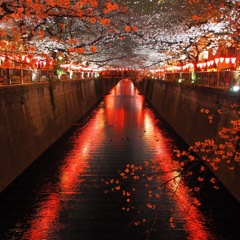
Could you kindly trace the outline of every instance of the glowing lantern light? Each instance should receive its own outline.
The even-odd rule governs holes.
[[[208,61],[207,64],[208,68],[211,64],[210,61]]]
[[[219,58],[215,58],[215,64],[217,65],[219,62]]]
[[[207,67],[205,66],[207,65],[205,61],[203,64],[203,67]]]
[[[220,57],[220,63],[223,63],[224,62],[224,58],[222,57]]]
[[[214,64],[214,60],[211,60],[210,63],[212,66]]]
[[[231,61],[233,65],[236,61],[236,58],[231,58]]]
[[[230,58],[225,58],[225,62],[228,64],[230,62]]]

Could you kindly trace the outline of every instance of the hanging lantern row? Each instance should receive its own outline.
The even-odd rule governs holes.
[[[35,65],[33,66],[37,68],[38,68],[42,69],[40,68],[45,68],[50,67],[56,65],[56,62],[51,59],[41,60],[43,59],[35,59],[30,62]]]
[[[188,63],[188,64],[183,65],[185,66],[172,66],[165,69],[168,71],[183,71],[187,70],[192,69],[194,68],[194,64],[192,63]]]
[[[193,69],[194,68],[194,64],[193,63],[189,63],[187,64],[186,64],[183,66],[182,67],[183,70],[191,69],[192,68]]]
[[[108,70],[112,71],[110,70],[117,71],[137,71],[137,69],[133,68],[113,68]],[[140,70],[139,68],[138,70]],[[142,70],[143,72],[143,69]]]
[[[201,63],[197,63],[197,66],[198,68],[202,68],[209,67],[214,65],[214,60],[212,60],[210,61]]]
[[[197,67],[199,68],[203,68],[213,66],[214,64],[218,65],[219,63],[223,63],[225,62],[227,64],[231,63],[234,64],[236,63],[236,57],[231,57],[233,58],[228,57],[224,58],[225,57],[218,57],[220,58],[216,58],[213,60],[201,63],[197,63]]]
[[[215,58],[215,60],[214,60],[217,66],[219,63],[219,62],[222,63],[225,61],[226,64],[229,64],[231,60],[232,65],[233,63],[234,65],[236,61],[236,57],[231,57],[233,58],[228,57],[224,58],[225,57],[221,57],[219,58]]]
[[[56,64],[51,58],[44,59],[40,58],[33,58],[32,56],[28,55],[3,55],[1,56],[0,57],[0,65],[5,66],[7,66],[15,63],[20,64],[26,64],[31,67],[34,68],[38,68],[43,69],[49,67],[50,67]],[[14,67],[13,65],[12,67]]]

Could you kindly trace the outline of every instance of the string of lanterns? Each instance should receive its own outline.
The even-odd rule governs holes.
[[[14,55],[9,54],[5,55],[0,55],[0,67],[10,68],[14,68],[21,67],[22,64],[28,65],[25,67],[29,67],[34,69],[38,68],[43,69],[49,68],[57,63],[53,60],[54,59],[48,57],[44,58],[40,56],[25,55]]]
[[[234,64],[236,63],[236,57],[224,57],[226,58],[222,57],[218,57],[220,58],[216,58],[213,60],[201,63],[197,63],[197,67],[199,68],[203,68],[213,66],[215,62],[216,66],[217,65],[220,63],[224,63],[225,62],[227,64],[231,63]]]

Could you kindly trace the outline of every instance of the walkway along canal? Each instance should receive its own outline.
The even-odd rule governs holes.
[[[240,217],[240,205],[222,186],[218,191],[206,185],[203,190],[199,192],[189,191],[197,181],[192,175],[187,181],[175,176],[179,174],[177,162],[174,160],[173,149],[186,147],[184,143],[173,132],[148,106],[143,97],[129,79],[122,79],[111,91],[90,115],[76,123],[64,136],[45,152],[10,185],[0,194],[0,240],[16,239],[29,240],[91,240],[96,239],[113,240],[136,240],[140,239],[177,240],[235,240],[240,239],[239,223]],[[170,182],[171,177],[176,180]]]

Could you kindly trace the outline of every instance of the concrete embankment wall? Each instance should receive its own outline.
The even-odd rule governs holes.
[[[113,80],[101,79],[90,79],[86,80],[81,80],[58,82],[23,85],[8,86],[0,87],[0,192],[4,189],[21,173],[39,156],[57,140],[77,121],[82,117],[97,103],[104,97],[117,82]]]
[[[196,86],[186,86],[171,82],[155,80],[144,80],[136,84],[137,88],[145,95],[147,99],[157,111],[169,124],[182,139],[190,146],[195,144],[195,142],[213,138],[218,142],[220,142],[220,138],[218,136],[219,129],[223,127],[231,127],[231,120],[239,119],[239,111],[228,110],[231,105],[237,103],[239,104],[239,94],[225,91],[220,89]],[[233,170],[228,170],[223,160],[221,166],[218,171],[213,171],[216,176],[240,202],[240,190],[239,186],[240,178],[240,165],[235,162]],[[209,109],[210,112],[214,114],[213,123],[209,123],[208,115],[201,113],[201,109]],[[218,109],[224,110],[222,114],[217,113]]]

